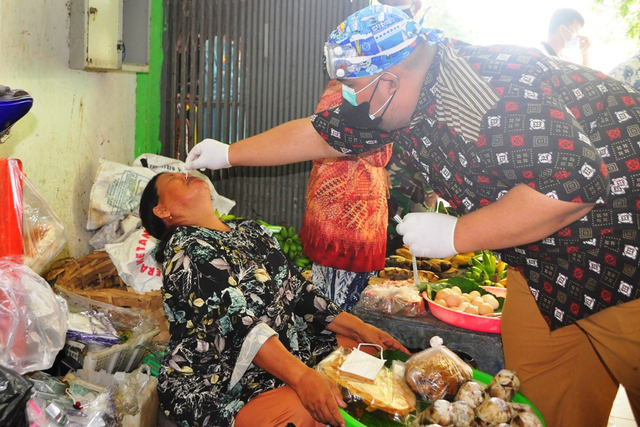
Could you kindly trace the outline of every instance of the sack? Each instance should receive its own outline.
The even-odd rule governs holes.
[[[88,219],[86,229],[91,232],[117,219],[122,215],[126,216],[131,213],[138,212],[140,198],[146,185],[155,173],[147,168],[137,167],[131,167],[121,164],[101,159],[91,192]]]
[[[67,329],[68,307],[63,299],[56,296],[46,281],[28,267],[3,257],[0,261],[0,364],[16,371],[21,374],[32,371],[49,369],[53,364],[58,353],[64,347]]]
[[[161,289],[162,285],[162,280],[160,267],[155,260],[153,256],[156,246],[156,239],[150,236],[146,230],[141,228],[130,235],[124,242],[105,245],[105,249],[118,271],[118,274],[125,284],[129,286],[139,293],[143,293]]]

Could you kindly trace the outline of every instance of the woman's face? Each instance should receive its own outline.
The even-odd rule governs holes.
[[[211,206],[211,195],[209,186],[205,181],[193,176],[180,173],[164,173],[157,178],[156,185],[159,198],[158,207],[164,208],[173,216],[188,216],[190,210]]]

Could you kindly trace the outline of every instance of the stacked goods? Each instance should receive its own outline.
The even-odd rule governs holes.
[[[159,325],[160,333],[155,337],[155,341],[169,341],[169,326],[165,315],[161,290],[143,293],[134,292],[124,284],[107,252],[103,251],[95,251],[79,259],[70,258],[61,260],[55,263],[45,276],[45,280],[52,285],[56,285],[77,295],[93,300],[124,308],[137,308],[150,313]]]
[[[466,265],[471,257],[469,254],[459,254],[452,257],[442,259],[430,258],[416,258],[419,277],[428,279],[424,281],[432,282],[441,279],[454,276],[458,273],[458,268]],[[396,280],[403,280],[413,278],[412,263],[413,258],[407,246],[404,246],[396,250],[396,255],[392,255],[386,258],[385,269],[380,272],[380,277]]]
[[[469,259],[469,269],[464,275],[469,279],[483,286],[506,287],[507,268],[507,264],[495,257],[491,251],[481,251]]]

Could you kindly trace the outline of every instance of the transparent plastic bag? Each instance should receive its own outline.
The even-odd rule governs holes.
[[[405,368],[405,379],[408,385],[426,401],[433,401],[441,399],[452,400],[456,395],[460,386],[473,378],[473,369],[463,361],[460,357],[443,345],[442,338],[435,336],[430,339],[431,348],[427,349],[415,354],[407,360]]]
[[[386,314],[397,315],[407,317],[421,317],[426,315],[426,311],[423,299],[413,282],[403,281],[393,281],[389,280],[382,283],[375,283],[369,285],[362,291],[359,306],[365,309],[380,312]]]
[[[24,247],[24,263],[30,267],[34,272],[40,274],[45,266],[59,254],[67,240],[64,226],[55,213],[37,191],[35,186],[23,175],[23,211],[22,215]]]
[[[383,367],[373,381],[366,380],[344,372],[340,368],[349,355],[354,350],[343,347],[339,347],[317,365],[316,369],[324,374],[338,385],[342,391],[344,402],[369,411],[380,410],[386,413],[394,421],[404,424],[408,415],[414,412],[416,407],[416,399],[414,394],[404,381],[402,377],[397,375],[387,367]]]
[[[58,353],[64,346],[67,329],[67,318],[68,310],[65,300],[56,296],[45,280],[28,267],[19,263],[13,258],[0,258],[0,364],[15,370],[21,374],[36,370],[46,370],[52,366]]]

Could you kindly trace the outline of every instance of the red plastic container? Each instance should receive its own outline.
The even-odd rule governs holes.
[[[19,159],[14,159],[0,158],[0,257],[11,256],[16,256],[21,260],[23,253],[22,218],[23,209],[22,190],[22,165]]]

